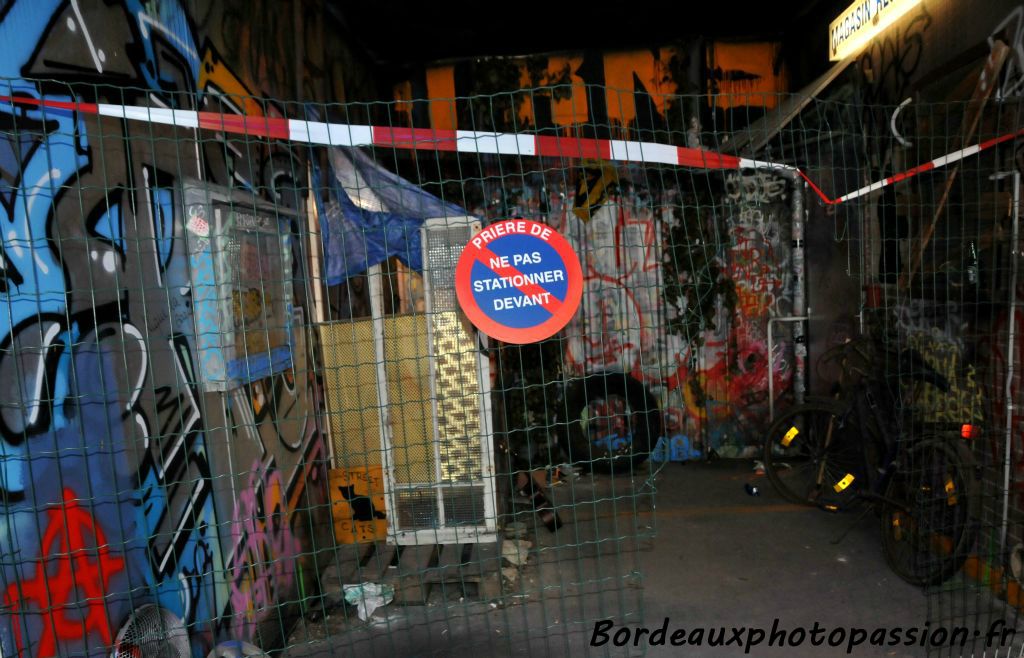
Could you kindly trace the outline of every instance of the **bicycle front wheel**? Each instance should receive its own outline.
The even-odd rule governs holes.
[[[860,432],[844,406],[829,400],[815,400],[796,406],[776,418],[770,427],[764,439],[763,461],[768,479],[783,498],[796,504],[815,505],[822,503],[825,498],[836,495],[834,488],[844,481],[848,487],[853,481],[843,479],[863,461]]]
[[[882,542],[886,560],[892,570],[902,579],[917,586],[931,586],[944,582],[961,568],[973,545],[978,530],[972,511],[977,490],[971,454],[952,441],[939,438],[928,438],[920,441],[902,453],[889,481],[881,508]]]

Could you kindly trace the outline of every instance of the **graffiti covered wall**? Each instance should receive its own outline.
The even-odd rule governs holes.
[[[633,51],[597,51],[517,58],[478,59],[425,68],[420,77],[402,81],[394,86],[393,95],[399,115],[396,121],[442,130],[509,130],[556,129],[617,138],[634,133],[650,139],[674,134],[684,140],[693,120],[711,125],[711,109],[720,114],[733,107],[743,111],[736,116],[745,121],[776,104],[778,94],[787,91],[787,75],[777,56],[779,45],[767,42],[743,43],[715,42],[703,51],[697,42]],[[702,107],[706,101],[680,94],[717,94],[710,107]]]
[[[637,167],[619,167],[586,161],[572,164],[575,187],[560,172],[568,163],[542,162],[525,176],[485,176],[481,191],[464,192],[479,202],[469,210],[475,215],[495,219],[521,216],[545,221],[565,234],[580,256],[584,272],[584,291],[580,310],[565,330],[564,366],[571,375],[610,370],[628,372],[660,394],[668,437],[687,436],[691,445],[712,448],[725,457],[750,453],[768,416],[768,368],[767,317],[789,314],[791,309],[791,226],[790,191],[785,180],[771,174],[749,171],[713,175],[695,187],[717,187],[718,193],[697,199],[675,185],[652,190],[648,173]],[[773,351],[773,378],[777,397],[786,395],[792,382],[793,358],[788,331],[782,330]],[[698,280],[709,280],[709,287],[670,303],[665,292],[672,276],[683,290],[696,290]],[[700,304],[702,319],[690,325],[679,320],[692,314]],[[557,179],[546,180],[541,171],[558,172]],[[579,182],[587,180],[585,193]]]
[[[104,655],[133,610],[155,601],[188,624],[194,655],[203,656],[222,638],[252,639],[263,622],[280,629],[281,603],[296,600],[301,578],[313,575],[310,559],[314,528],[310,510],[325,508],[324,444],[316,421],[321,395],[312,373],[301,305],[305,297],[302,253],[293,253],[296,308],[294,368],[225,395],[200,391],[179,184],[190,178],[234,187],[293,208],[296,204],[296,154],[264,144],[207,137],[198,143],[193,132],[0,102],[0,210],[2,271],[0,297],[7,309],[0,323],[0,553],[3,562],[0,643],[5,656]],[[7,2],[0,11],[0,95],[63,101],[107,102],[261,114],[266,108],[225,95],[261,90],[237,75],[178,2],[51,0],[44,2]],[[132,86],[132,90],[83,83]]]

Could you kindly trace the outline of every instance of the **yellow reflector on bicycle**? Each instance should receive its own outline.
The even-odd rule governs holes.
[[[824,506],[827,511],[834,512],[838,511],[838,506],[829,504],[828,504]]]
[[[793,440],[797,435],[800,431],[793,425],[786,433],[781,441],[781,446],[788,447]]]
[[[896,512],[892,515],[891,524],[893,534],[893,538],[897,541],[902,541],[903,537],[903,531],[901,525],[900,513]]]
[[[855,479],[855,475],[848,473],[839,481],[833,486],[834,489],[837,493],[841,492],[850,486]]]
[[[957,504],[956,487],[953,481],[952,477],[947,477],[944,487],[947,497],[947,503],[949,506],[953,506]]]

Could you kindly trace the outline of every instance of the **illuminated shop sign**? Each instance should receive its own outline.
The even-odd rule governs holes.
[[[922,0],[857,0],[838,16],[829,26],[829,52],[831,61],[840,61],[860,50],[863,46],[915,6]]]

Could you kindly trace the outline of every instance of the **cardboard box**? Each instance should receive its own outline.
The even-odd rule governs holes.
[[[335,538],[337,542],[345,544],[366,543],[385,540],[387,535],[387,524],[382,467],[378,464],[365,467],[353,467],[345,469],[330,469],[329,474],[330,496]]]

